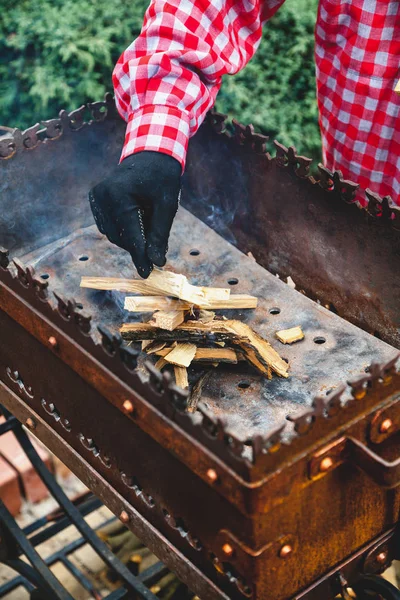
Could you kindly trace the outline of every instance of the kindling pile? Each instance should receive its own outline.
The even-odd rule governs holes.
[[[257,297],[241,294],[231,294],[230,289],[194,286],[190,284],[185,276],[156,268],[147,280],[133,280],[97,277],[82,277],[81,287],[102,290],[116,290],[136,295],[125,297],[125,310],[136,313],[153,313],[150,320],[145,323],[124,323],[120,329],[122,337],[127,341],[142,342],[142,350],[148,354],[159,357],[156,365],[160,370],[169,364],[173,366],[177,385],[185,388],[189,387],[187,369],[192,362],[207,363],[214,366],[222,362],[235,364],[239,361],[246,360],[266,377],[271,378],[273,372],[282,377],[288,377],[288,363],[280,357],[270,344],[249,326],[241,321],[218,316],[214,311],[221,309],[252,309],[257,307]]]

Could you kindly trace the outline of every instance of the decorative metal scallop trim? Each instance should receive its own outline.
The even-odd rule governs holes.
[[[324,191],[332,193],[348,204],[354,204],[360,211],[367,213],[369,217],[386,222],[394,229],[400,231],[400,207],[394,202],[390,196],[381,197],[369,189],[360,189],[360,185],[350,180],[345,180],[341,171],[331,171],[321,164],[318,165],[320,177],[317,181],[310,174],[310,167],[312,163],[312,159],[298,154],[294,146],[286,147],[275,139],[273,143],[276,150],[276,156],[272,159],[266,151],[266,143],[269,137],[254,132],[254,126],[241,124],[233,118],[232,122],[234,134],[230,134],[227,128],[227,116],[212,110],[208,113],[206,120],[215,132],[219,135],[223,135],[248,149],[256,154],[266,154],[269,160],[274,160],[278,166],[289,170],[302,179],[308,179],[311,184],[318,184]],[[356,192],[362,195],[365,206],[356,201]]]

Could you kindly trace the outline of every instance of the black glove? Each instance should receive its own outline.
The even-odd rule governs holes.
[[[110,241],[129,252],[140,276],[146,279],[150,274],[154,264],[161,267],[165,265],[170,230],[179,204],[181,181],[181,164],[171,156],[158,152],[144,151],[132,155],[123,160],[108,177],[93,188],[89,193],[89,199],[94,218],[100,232],[106,235]]]

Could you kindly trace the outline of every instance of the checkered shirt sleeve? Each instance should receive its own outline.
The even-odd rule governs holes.
[[[199,128],[208,110],[213,106],[220,87],[223,75],[236,73],[245,66],[255,52],[261,40],[262,24],[274,14],[284,0],[193,0],[152,0],[146,14],[141,34],[122,54],[114,68],[113,79],[117,108],[127,123],[126,137],[121,160],[134,153],[145,150],[159,151],[170,155],[179,161],[184,169],[188,140]]]
[[[394,87],[400,75],[400,2],[396,0],[320,0],[316,31],[317,91],[323,147],[324,162],[329,169],[342,171],[344,177],[360,184],[360,189],[368,187],[382,196],[389,195],[400,205],[400,97],[395,94]],[[360,192],[357,199],[364,204],[364,195]]]

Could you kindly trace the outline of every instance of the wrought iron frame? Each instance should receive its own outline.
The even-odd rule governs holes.
[[[169,571],[162,562],[158,562],[138,576],[134,576],[131,572],[111,551],[84,519],[84,516],[91,513],[103,504],[92,494],[78,507],[69,499],[40,457],[20,422],[2,405],[1,411],[7,420],[0,427],[0,435],[12,431],[29,460],[51,495],[56,500],[64,514],[43,530],[36,532],[48,522],[46,518],[39,519],[25,528],[21,529],[2,501],[0,501],[0,562],[19,572],[18,576],[0,586],[0,599],[21,585],[29,592],[33,600],[74,600],[54,575],[49,567],[60,561],[78,582],[97,600],[102,598],[89,580],[68,558],[73,552],[88,544],[116,574],[123,583],[122,588],[107,595],[106,600],[119,600],[131,598],[132,592],[135,597],[147,600],[155,600],[156,596],[148,588],[163,577]],[[82,536],[43,560],[35,548],[51,538],[70,525],[74,525]],[[22,555],[26,556],[30,564],[20,559]]]

